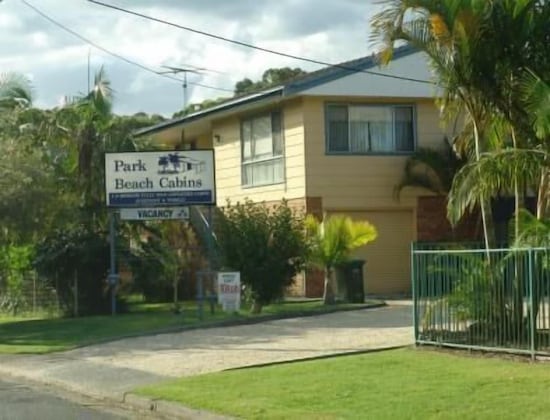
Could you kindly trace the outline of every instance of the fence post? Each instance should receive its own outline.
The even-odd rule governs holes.
[[[418,319],[417,308],[418,304],[417,299],[418,292],[417,290],[415,266],[415,246],[414,242],[411,242],[411,286],[413,302],[413,314],[414,334],[415,344],[417,343],[418,337]]]
[[[536,359],[536,348],[535,344],[536,330],[536,322],[534,314],[535,305],[534,298],[534,276],[533,274],[534,270],[533,249],[529,247],[528,254],[528,273],[529,295],[529,321],[530,343],[531,359],[534,360]]]

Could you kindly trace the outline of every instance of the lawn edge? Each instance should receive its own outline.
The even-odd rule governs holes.
[[[31,353],[15,353],[18,354],[49,354],[72,350],[98,344],[103,344],[130,338],[143,337],[196,330],[201,329],[208,329],[226,327],[250,325],[266,322],[287,319],[327,315],[339,312],[347,312],[378,308],[387,306],[386,301],[378,301],[374,303],[368,303],[354,307],[331,308],[330,306],[320,311],[298,311],[286,313],[263,315],[259,315],[255,317],[230,319],[201,323],[163,328],[144,332],[127,334],[114,337],[96,340],[72,346],[62,350],[52,350],[51,352]]]
[[[160,406],[162,410],[169,409],[168,413],[172,413],[182,416],[182,418],[197,418],[210,420],[235,419],[230,414],[226,414],[209,411],[199,408],[190,408],[183,403],[158,397],[154,397],[146,394],[138,394],[140,388],[146,387],[139,387],[123,395],[125,402],[128,398],[136,403],[136,408],[145,409],[149,408],[152,411],[156,411]],[[225,369],[216,373],[246,370],[250,369],[292,364],[343,357],[397,350],[409,348],[413,348],[415,344],[405,344],[403,345],[389,346],[336,353],[297,359],[264,363]],[[166,381],[168,382],[173,381],[174,377]],[[147,387],[154,386],[154,384],[146,386]],[[203,418],[201,415],[207,415]]]

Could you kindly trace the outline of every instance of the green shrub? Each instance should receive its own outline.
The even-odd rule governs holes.
[[[303,269],[307,250],[303,218],[291,210],[286,202],[269,208],[264,204],[256,204],[247,200],[244,204],[228,205],[218,224],[218,240],[224,267],[241,272],[241,281],[244,287],[245,296],[249,296],[253,304],[253,311],[260,312],[262,306],[282,297],[286,288],[292,284],[295,275]]]

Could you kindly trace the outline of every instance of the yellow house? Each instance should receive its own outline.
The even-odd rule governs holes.
[[[366,260],[364,276],[368,294],[410,293],[410,246],[418,237],[417,218],[419,190],[405,190],[398,201],[393,190],[401,179],[407,157],[418,147],[440,147],[445,135],[441,128],[438,110],[434,103],[435,87],[431,82],[432,76],[424,56],[408,47],[397,48],[390,66],[380,68],[374,55],[314,72],[284,85],[228,101],[223,104],[141,130],[137,135],[148,135],[168,147],[184,149],[214,148],[218,205],[223,206],[229,198],[233,203],[247,198],[257,202],[277,202],[284,198],[292,205],[320,216],[341,213],[368,220],[378,228],[378,240],[357,252],[357,256]],[[310,296],[319,295],[323,289],[319,276],[307,276],[297,286],[297,293]]]

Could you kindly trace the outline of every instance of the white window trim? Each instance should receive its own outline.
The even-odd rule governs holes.
[[[275,110],[270,112],[252,115],[240,120],[240,134],[241,164],[241,188],[246,189],[281,184],[285,183],[286,176],[285,153],[285,143],[283,121],[283,114],[282,110]],[[272,119],[274,113],[278,113],[280,120],[280,131],[282,146],[281,154],[274,156],[261,158],[254,160],[245,160],[244,153],[243,122],[252,120],[266,116],[270,116]],[[271,181],[259,183],[245,183],[245,169],[247,166],[251,166],[268,162],[274,162],[276,161],[281,161],[282,169],[282,176],[280,180]],[[272,132],[272,147],[273,145],[273,130]]]

